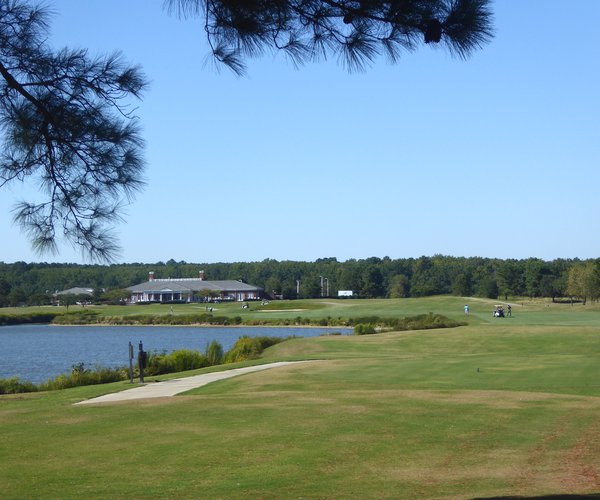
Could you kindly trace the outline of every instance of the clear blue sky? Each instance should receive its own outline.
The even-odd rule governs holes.
[[[496,39],[465,62],[451,57],[445,50],[426,47],[406,55],[394,66],[381,58],[365,73],[349,74],[334,60],[295,69],[281,54],[248,61],[248,77],[237,78],[226,69],[217,72],[203,63],[208,52],[200,20],[182,21],[166,14],[160,0],[50,0],[55,12],[51,41],[55,46],[88,47],[93,54],[122,50],[127,60],[141,65],[152,84],[138,110],[146,141],[147,187],[127,209],[126,222],[117,227],[123,251],[118,262],[154,262],[158,261],[217,262],[254,261],[266,259],[311,261],[321,257],[364,258],[372,256],[398,258],[437,254],[507,258],[599,257],[600,123],[600,2],[596,0],[499,0],[494,3]],[[11,224],[10,208],[33,188],[16,186],[0,191],[0,262],[86,262],[79,252],[64,244],[56,257],[33,254],[26,236]]]

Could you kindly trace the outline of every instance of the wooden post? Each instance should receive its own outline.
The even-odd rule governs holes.
[[[143,384],[144,382],[144,377],[145,357],[145,353],[143,350],[143,345],[141,340],[139,343],[138,360],[138,364],[140,375],[140,383]]]
[[[133,360],[134,354],[133,345],[130,340],[128,348],[129,347],[128,351],[129,355],[129,373],[130,383],[133,384]]]

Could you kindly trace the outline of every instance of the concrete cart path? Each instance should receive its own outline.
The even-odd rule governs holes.
[[[153,398],[168,397],[196,388],[206,385],[212,382],[229,378],[239,375],[278,367],[301,363],[312,362],[310,361],[295,361],[291,362],[277,362],[273,363],[204,374],[183,378],[148,384],[119,392],[108,394],[76,403],[76,405],[107,403]]]

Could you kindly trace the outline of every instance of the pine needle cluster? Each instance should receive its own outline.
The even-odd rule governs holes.
[[[493,38],[490,0],[166,0],[167,9],[183,17],[201,17],[204,21],[204,27],[214,58],[228,67],[237,74],[245,74],[245,58],[259,56],[268,51],[282,51],[297,65],[334,56],[351,72],[363,70],[380,55],[385,55],[395,64],[403,51],[413,51],[422,44],[442,44],[454,55],[464,59]]]
[[[139,68],[126,64],[118,53],[102,57],[91,57],[86,50],[54,49],[48,46],[49,10],[18,0],[0,0],[0,187],[16,181],[35,180],[40,187],[43,199],[34,201],[23,201],[14,209],[14,221],[28,233],[34,248],[41,253],[57,251],[57,240],[65,240],[82,249],[94,260],[110,260],[118,250],[117,240],[108,229],[120,216],[121,209],[143,185],[143,142],[131,105],[131,98],[140,98],[147,82]]]

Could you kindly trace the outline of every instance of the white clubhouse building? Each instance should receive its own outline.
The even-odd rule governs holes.
[[[154,277],[154,272],[149,272],[149,281],[126,288],[131,292],[131,303],[158,302],[192,302],[200,300],[205,296],[212,300],[235,301],[257,300],[261,298],[263,289],[237,280],[217,280],[213,281],[205,280],[205,273],[200,270],[198,278],[178,278],[158,279]]]

